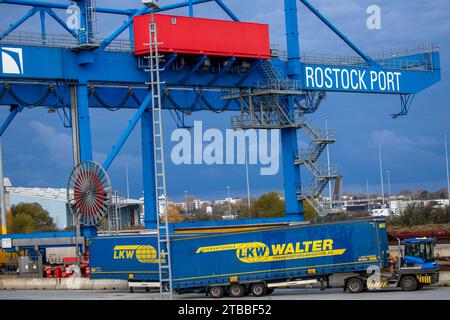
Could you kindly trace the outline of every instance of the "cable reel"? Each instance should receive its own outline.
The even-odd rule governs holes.
[[[68,179],[67,188],[67,198],[69,207],[78,224],[89,226],[98,226],[100,222],[108,213],[112,197],[112,186],[108,175],[102,166],[96,162],[92,161],[83,161],[74,167]]]

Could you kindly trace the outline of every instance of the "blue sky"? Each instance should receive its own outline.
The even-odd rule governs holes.
[[[389,115],[400,110],[400,100],[398,96],[382,95],[329,93],[318,112],[310,116],[315,125],[324,127],[325,117],[329,117],[329,127],[336,129],[337,141],[330,149],[331,161],[337,165],[344,177],[344,191],[363,192],[368,178],[371,192],[380,192],[380,178],[378,168],[378,143],[382,146],[384,170],[391,170],[392,190],[426,188],[434,190],[446,186],[443,129],[450,129],[449,93],[450,89],[450,2],[446,0],[421,1],[417,0],[404,1],[328,0],[310,0],[317,8],[366,52],[376,52],[386,49],[411,48],[426,41],[437,42],[441,52],[442,82],[417,95],[409,115],[392,121]],[[28,109],[21,113],[7,131],[2,139],[5,176],[9,176],[15,186],[42,186],[65,187],[67,176],[72,166],[70,129],[65,129],[56,114],[48,114],[43,108]],[[243,165],[237,166],[222,165],[214,166],[177,166],[168,163],[168,195],[177,200],[184,196],[184,191],[202,198],[222,198],[226,196],[226,186],[230,186],[232,196],[244,196],[246,192],[245,169]],[[329,54],[352,54],[351,50],[299,3],[299,18],[301,47],[302,51]],[[226,0],[226,2],[242,20],[269,23],[271,31],[271,41],[284,47],[284,18],[282,1],[257,0],[253,1]],[[121,133],[117,128],[125,128],[134,111],[123,110],[115,112],[91,110],[92,130],[95,159],[102,162]],[[138,125],[109,172],[115,189],[125,190],[125,162],[128,162],[131,194],[135,197],[141,196],[142,186],[140,152],[140,134]],[[282,190],[282,175],[268,177],[259,175],[259,166],[250,166],[252,196],[271,190]],[[203,120],[203,127],[226,129],[230,126],[231,113],[217,115],[209,112],[201,112],[188,118],[188,122]],[[0,29],[4,29],[28,8],[0,5]],[[377,4],[381,7],[382,30],[370,30],[366,28],[367,6]],[[121,19],[99,15],[100,34],[105,35],[121,24]],[[199,5],[196,14],[203,17],[227,18],[214,4]],[[97,0],[97,5],[127,8],[139,7],[141,1],[122,1],[115,3]],[[23,26],[20,30],[34,30],[37,23],[37,16]],[[47,27],[49,33],[62,33],[61,29],[49,20]],[[165,128],[168,136],[176,125],[166,116]],[[7,116],[7,106],[0,109],[0,119]],[[167,150],[175,145],[167,140]],[[175,2],[161,0],[162,5]],[[175,13],[186,14],[186,10],[179,10]]]

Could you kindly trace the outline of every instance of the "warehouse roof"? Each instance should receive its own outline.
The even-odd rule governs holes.
[[[67,202],[67,190],[64,188],[49,188],[27,187],[10,187],[6,186],[6,191],[13,194],[34,197],[53,200],[62,201]],[[144,201],[133,199],[124,199],[127,204],[140,204]]]

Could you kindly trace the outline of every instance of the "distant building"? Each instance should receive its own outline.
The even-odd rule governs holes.
[[[5,198],[6,209],[10,210],[11,206],[17,205],[20,203],[37,203],[43,207],[49,214],[52,218],[58,229],[64,229],[68,227],[72,227],[74,223],[72,215],[67,204],[67,200],[66,189],[62,188],[39,188],[17,187],[12,187],[10,182],[9,184],[5,184]],[[139,200],[129,199],[122,199],[117,211],[119,223],[121,227],[130,227],[138,225],[140,222],[140,215],[143,202]]]
[[[6,187],[5,198],[9,200],[5,201],[8,206],[7,211],[13,206],[22,203],[37,203],[42,206],[42,208],[49,212],[50,218],[51,216],[58,229],[64,229],[67,227],[73,226],[72,215],[67,204],[67,200],[66,189],[44,188],[35,188],[13,187]]]

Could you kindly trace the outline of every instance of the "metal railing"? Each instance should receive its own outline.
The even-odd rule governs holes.
[[[374,53],[370,55],[374,60],[383,67],[389,69],[411,70],[422,71],[434,71],[434,63],[432,53],[439,52],[439,47],[434,43],[426,42],[415,47],[406,49],[396,50],[385,50]],[[37,46],[52,47],[71,48],[76,47],[79,43],[78,39],[68,34],[46,34],[44,39],[41,32],[17,31],[13,31],[4,38],[0,40],[0,44],[7,44]],[[310,64],[367,67],[366,61],[358,56],[330,55],[317,53],[303,52],[301,56],[301,62]],[[128,52],[132,52],[132,48],[131,41],[127,39],[115,39],[106,49],[107,51]],[[280,81],[270,85],[278,89],[301,90],[301,83],[291,83]],[[273,45],[271,49],[271,55],[280,59],[287,62],[287,52],[279,49],[278,45]],[[410,59],[411,56],[418,55],[425,55],[420,59]],[[97,45],[105,39],[97,38]]]
[[[402,49],[385,50],[369,54],[369,56],[383,67],[389,69],[413,70],[422,71],[434,71],[434,64],[432,60],[432,53],[439,52],[439,47],[434,43],[426,42],[412,48]],[[309,52],[303,52],[301,55],[301,62],[309,64],[330,65],[367,67],[367,62],[362,58],[357,56],[332,55]],[[277,44],[271,47],[271,55],[278,58],[283,61],[287,61],[287,52],[278,48]],[[420,55],[424,55],[423,59],[419,60],[413,60],[406,58],[416,55]]]
[[[0,44],[26,45],[31,46],[47,47],[66,48],[73,48],[79,45],[78,39],[69,34],[46,34],[43,40],[41,32],[15,31],[10,33],[4,38],[0,40]],[[132,48],[130,40],[126,39],[115,39],[106,47],[106,51],[128,52],[132,52]],[[98,39],[97,43],[100,43],[105,39],[99,38]]]
[[[266,91],[302,91],[302,86],[303,82],[300,80],[274,80],[270,81],[257,81],[256,84],[257,91],[265,92]]]

